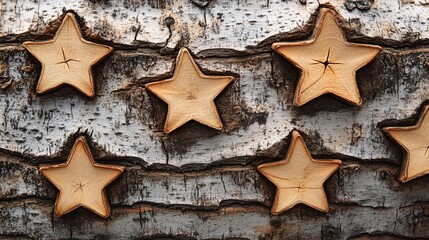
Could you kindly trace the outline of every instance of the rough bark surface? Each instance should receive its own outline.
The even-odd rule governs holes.
[[[175,1],[157,0],[116,2],[107,0],[43,1],[1,1],[0,11],[0,239],[61,239],[66,238],[89,239],[320,239],[384,239],[429,238],[429,175],[402,184],[397,180],[402,156],[400,149],[380,131],[384,125],[412,125],[429,96],[429,4],[427,0],[405,1],[354,1],[350,0],[320,1],[303,0],[277,1],[217,1],[189,0]],[[361,108],[348,105],[330,96],[324,96],[298,108],[292,107],[292,99],[300,73],[293,65],[271,50],[270,45],[276,41],[296,41],[308,39],[312,33],[320,7],[328,7],[335,10],[349,41],[380,45],[384,49],[372,62],[357,72],[357,79],[363,100]],[[114,53],[94,68],[96,95],[91,100],[68,86],[44,95],[36,95],[35,90],[41,66],[21,45],[23,41],[45,40],[52,38],[68,10],[76,14],[85,39],[115,47]],[[168,106],[144,88],[144,84],[173,76],[174,63],[179,47],[188,47],[205,74],[231,75],[236,77],[216,101],[225,128],[219,132],[192,121],[169,135],[162,132]],[[40,165],[64,162],[76,138],[81,135],[87,136],[97,162],[127,166],[125,173],[107,188],[113,216],[104,220],[82,208],[59,218],[52,217],[56,190],[38,171]],[[275,190],[271,183],[256,171],[256,165],[281,159],[285,155],[292,129],[300,130],[314,158],[340,158],[344,165],[324,184],[331,209],[328,215],[300,205],[278,216],[269,214]]]

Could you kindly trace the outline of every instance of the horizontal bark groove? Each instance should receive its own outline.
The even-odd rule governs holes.
[[[145,204],[129,207],[113,208],[112,215],[109,219],[103,220],[84,210],[77,210],[61,218],[52,219],[52,208],[44,202],[30,200],[17,202],[0,203],[0,211],[1,221],[0,234],[14,235],[13,234],[23,235],[35,238],[48,238],[55,239],[67,236],[75,238],[93,238],[99,235],[114,239],[134,238],[162,234],[170,234],[187,236],[199,239],[213,238],[215,239],[236,237],[246,239],[279,239],[303,237],[320,238],[325,237],[338,238],[383,232],[391,235],[422,238],[429,237],[426,230],[429,223],[429,216],[424,212],[428,207],[427,203],[421,205],[417,204],[406,208],[376,208],[357,206],[348,206],[334,205],[330,213],[324,216],[315,210],[305,207],[299,206],[279,216],[269,216],[269,209],[265,207],[248,205],[247,206],[233,205],[210,211],[168,209]],[[359,220],[372,218],[372,221],[363,222]],[[373,221],[383,220],[378,225],[374,225]],[[119,229],[111,226],[124,226]],[[89,233],[84,229],[92,229]],[[26,222],[30,218],[34,220]]]
[[[185,208],[213,209],[232,203],[241,203],[246,204],[254,202],[266,206],[271,206],[273,200],[275,189],[271,183],[256,171],[256,167],[251,165],[242,166],[222,166],[201,171],[183,172],[174,172],[160,169],[152,170],[139,167],[127,167],[126,172],[107,188],[111,204],[117,206],[126,205],[131,206],[142,202],[147,203],[159,204],[163,206],[181,206]],[[429,194],[424,189],[429,176],[424,176],[406,184],[401,184],[397,179],[399,167],[383,163],[363,164],[345,161],[338,171],[324,184],[329,202],[333,204],[357,204],[361,206],[380,207],[404,207],[418,202],[429,201]],[[0,160],[0,201],[19,199],[25,199],[31,197],[54,200],[56,195],[56,189],[38,172],[37,167],[8,158]]]

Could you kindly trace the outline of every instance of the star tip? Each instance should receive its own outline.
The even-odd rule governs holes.
[[[273,50],[278,53],[281,54],[282,54],[281,50],[280,49],[285,46],[287,46],[287,43],[281,42],[276,42],[271,45],[272,50]]]
[[[280,44],[280,42],[274,42],[271,46],[272,49],[276,51]]]
[[[165,127],[164,128],[164,133],[168,134],[175,130],[176,129],[172,129]]]
[[[43,174],[41,175],[45,174],[43,173],[47,168],[47,166],[41,166],[41,168],[40,166],[38,170]]]
[[[393,127],[389,126],[390,127],[384,127],[383,126],[382,131],[392,137],[393,137],[392,134],[392,133],[396,128],[397,127]]]
[[[214,129],[219,130],[219,131],[223,129],[223,125],[221,122],[219,125],[215,126],[213,126]]]
[[[101,217],[105,219],[109,218],[111,214],[110,211],[107,211],[107,212],[103,214],[99,213],[98,215]]]
[[[190,54],[190,52],[188,48],[184,47],[182,47],[179,52],[179,55],[186,54]]]
[[[112,46],[106,45],[103,46],[107,46],[108,50],[108,53],[110,53],[114,51],[114,48]]]
[[[60,211],[56,210],[54,210],[54,215],[53,213],[54,217],[58,218],[64,215],[66,213],[61,213]]]
[[[320,11],[321,16],[324,17],[329,14],[330,15],[335,18],[335,14],[336,14],[332,9],[324,7],[324,9],[323,7]]]
[[[405,183],[413,179],[413,178],[408,177],[408,176],[401,175],[398,177],[398,181],[402,182],[400,183]]]
[[[86,137],[84,136],[79,136],[76,141],[77,142],[86,142]]]
[[[389,133],[390,129],[390,127],[381,127],[381,130],[385,133]]]
[[[256,169],[258,169],[256,170],[262,174],[264,174],[264,172],[263,167],[264,169],[267,163],[263,163],[263,164],[258,165]]]
[[[87,91],[89,90],[84,89],[80,90],[82,89],[79,89],[84,95],[90,98],[93,98],[95,95],[95,91],[91,90]]]
[[[75,18],[75,14],[71,12],[67,12],[64,19],[65,19],[69,17]]]
[[[48,90],[42,89],[39,87],[36,88],[36,93],[38,94],[42,94],[46,92]]]
[[[271,210],[271,214],[276,216],[281,214],[283,211],[277,211],[273,209]]]
[[[329,213],[329,207],[325,209],[317,209],[320,211],[324,213]]]
[[[303,106],[306,102],[302,103],[298,98],[295,98],[293,101],[293,107],[299,107]]]
[[[301,137],[301,135],[298,130],[294,129],[292,132],[292,136],[293,138],[297,138]]]
[[[357,100],[359,101],[350,101],[350,103],[357,107],[361,107],[363,102],[362,99]]]
[[[144,84],[144,87],[149,90],[150,90],[151,85],[153,85],[153,82],[148,83]]]

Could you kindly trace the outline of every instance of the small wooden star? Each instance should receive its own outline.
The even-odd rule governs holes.
[[[323,188],[323,183],[338,169],[341,164],[341,160],[319,160],[315,161],[311,156],[301,136],[297,131],[292,131],[292,139],[286,157],[281,161],[263,164],[256,169],[277,186],[276,195],[271,212],[275,215],[279,214],[291,208],[297,204],[302,203],[323,212],[329,212],[328,201]]]
[[[66,163],[48,166],[43,166],[39,169],[44,176],[54,185],[59,189],[55,204],[54,214],[57,218],[81,206],[86,208],[104,218],[110,217],[110,208],[104,188],[123,173],[124,167],[108,165],[102,165],[95,162],[84,137],[79,137],[75,143],[68,157]]]
[[[386,133],[402,147],[406,154],[405,153],[399,180],[402,182],[406,182],[429,173],[429,116],[428,118],[429,105],[425,106],[421,115],[417,123],[411,126],[395,127],[387,127],[383,129]]]
[[[214,100],[233,79],[233,76],[210,76],[202,73],[186,48],[182,48],[179,53],[176,63],[175,71],[172,78],[156,82],[145,84],[146,88],[156,95],[162,100],[168,104],[168,110],[167,117],[164,128],[164,132],[169,133],[191,120],[194,120],[215,129],[220,130],[223,126],[216,107]]]
[[[377,46],[362,44],[349,43],[345,37],[331,10],[322,9],[318,22],[313,35],[313,39],[299,42],[283,43],[275,43],[271,46],[274,50],[300,68],[302,73],[294,96],[294,106],[301,106],[310,101],[324,94],[329,93],[336,95],[353,104],[360,106],[362,102],[355,78],[356,71],[367,64],[380,52],[381,48]]]
[[[64,84],[71,85],[87,96],[92,97],[95,95],[94,86],[91,67],[109,54],[114,49],[109,46],[99,44],[87,41],[83,38],[73,13],[67,13],[55,36],[52,40],[40,42],[24,42],[23,44],[26,49],[42,63],[42,71],[36,89],[37,93],[44,93],[57,88]]]

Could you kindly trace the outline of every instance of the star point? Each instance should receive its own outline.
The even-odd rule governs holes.
[[[84,137],[80,137],[76,141],[68,157],[66,163],[39,167],[39,171],[59,190],[55,204],[54,211],[54,216],[59,217],[68,213],[81,206],[86,208],[104,218],[110,217],[110,208],[104,188],[122,174],[124,167],[118,166],[97,164],[94,160]]]
[[[42,71],[36,89],[37,93],[42,94],[53,90],[65,84],[72,86],[87,96],[94,97],[95,93],[92,72],[92,66],[108,55],[113,49],[112,47],[87,41],[83,38],[75,17],[72,13],[67,13],[62,22],[53,39],[41,42],[24,42],[23,45],[42,65]]]
[[[332,11],[326,9],[322,9],[318,22],[311,40],[296,42],[280,42],[272,44],[272,48],[282,56],[290,61],[301,70],[301,75],[294,96],[294,106],[301,106],[322,95],[329,93],[333,94],[341,98],[354,105],[360,106],[362,102],[356,80],[356,71],[367,64],[378,54],[381,49],[379,46],[351,43],[347,41],[339,24],[338,24]]]
[[[271,210],[272,214],[277,215],[293,207],[297,204],[302,203],[323,212],[329,212],[328,200],[323,188],[323,183],[338,169],[341,164],[341,160],[314,160],[307,148],[301,136],[297,131],[292,131],[292,139],[286,157],[281,161],[263,164],[257,167],[257,170],[275,184],[277,188],[275,199]]]
[[[176,62],[175,70],[172,78],[156,82],[149,83],[144,86],[162,100],[168,104],[167,118],[164,127],[164,132],[169,133],[183,125],[188,121],[193,120],[210,127],[218,130],[222,129],[223,125],[216,106],[214,100],[227,86],[233,80],[233,76],[219,76],[205,75],[199,68],[186,48],[182,48],[179,53]]]
[[[416,124],[411,126],[387,127],[382,129],[397,143],[401,146],[405,153],[399,179],[402,182],[407,182],[411,180],[427,174],[429,173],[429,135],[427,134],[429,131],[429,118],[428,114],[429,110],[429,104],[423,108],[423,110]]]

